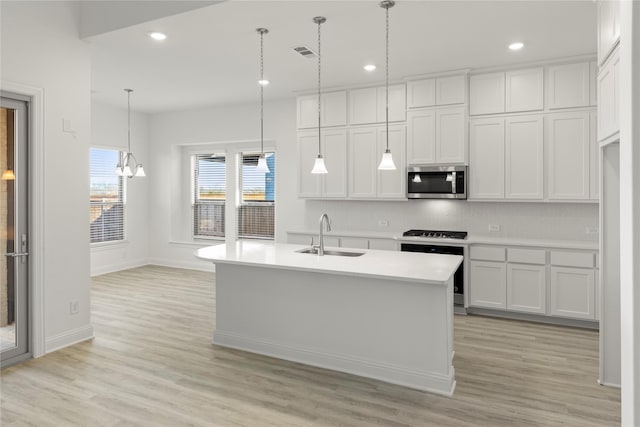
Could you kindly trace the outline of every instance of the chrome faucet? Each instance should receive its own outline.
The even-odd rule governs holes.
[[[331,231],[330,221],[328,215],[325,213],[323,213],[319,221],[319,244],[313,247],[317,247],[318,255],[323,257],[324,253],[323,228],[323,223],[326,218],[326,230],[327,232]]]

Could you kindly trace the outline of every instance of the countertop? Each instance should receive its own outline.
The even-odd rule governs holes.
[[[466,239],[427,238],[421,237],[408,237],[402,236],[402,233],[384,232],[352,231],[342,231],[336,230],[334,231],[325,233],[325,236],[350,237],[372,238],[383,239],[392,239],[402,243],[413,243],[434,244],[458,246],[477,244],[512,246],[520,246],[559,249],[569,249],[598,251],[599,246],[597,241],[562,240],[558,239],[542,239],[528,238],[508,237],[479,234],[469,234]],[[319,230],[290,230],[286,233],[295,234],[300,234],[317,235]]]
[[[388,278],[392,280],[445,285],[463,260],[463,256],[359,249],[346,250],[354,252],[364,252],[363,256],[353,257],[326,255],[321,257],[313,254],[306,254],[295,252],[309,246],[288,244],[271,244],[267,245],[255,242],[242,241],[231,245],[226,244],[201,248],[194,253],[197,258],[217,264],[229,264],[244,265],[322,273],[347,275],[377,278]],[[345,250],[341,248],[326,247],[325,250]]]

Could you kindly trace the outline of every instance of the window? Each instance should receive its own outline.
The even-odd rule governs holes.
[[[193,182],[192,200],[193,218],[193,236],[197,238],[224,237],[225,231],[226,174],[226,161],[224,155],[197,155],[192,158]]]
[[[242,160],[240,168],[240,191],[241,199],[238,208],[238,237],[245,238],[255,238],[274,239],[275,198],[275,176],[276,172],[275,153],[264,153],[270,172],[266,174],[257,170],[259,154],[242,153],[241,156]]]
[[[124,240],[124,228],[125,186],[123,177],[116,176],[114,171],[122,154],[117,150],[90,148],[90,243],[97,243]]]

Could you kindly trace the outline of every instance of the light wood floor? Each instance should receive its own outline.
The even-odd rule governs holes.
[[[93,278],[92,288],[92,321],[95,327],[95,339],[1,371],[1,425],[76,426],[177,426],[182,425],[215,426],[529,426],[551,425],[580,426],[620,425],[620,391],[597,385],[598,335],[593,331],[471,316],[455,316],[455,335],[457,390],[451,399],[363,378],[223,348],[210,344],[214,326],[214,279],[211,273],[156,267],[144,267]]]

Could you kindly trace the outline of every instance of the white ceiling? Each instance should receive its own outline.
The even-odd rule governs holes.
[[[249,1],[231,0],[222,3],[91,37],[93,99],[97,102],[126,107],[126,96],[122,88],[133,88],[132,106],[134,110],[152,113],[257,101],[259,90],[256,82],[259,75],[259,37],[254,29],[264,26],[271,31],[265,37],[265,75],[272,83],[265,88],[265,100],[294,96],[296,91],[312,89],[316,86],[316,61],[307,59],[292,51],[291,47],[303,44],[315,49],[317,45],[317,28],[311,19],[319,14],[328,18],[322,29],[322,51],[323,87],[384,82],[384,11],[376,1],[363,0],[357,1]],[[596,53],[596,4],[592,1],[420,1],[400,0],[390,11],[390,79],[460,68],[481,68]],[[149,31],[163,31],[169,36],[160,44],[146,36]],[[506,45],[516,40],[525,42],[525,48],[518,52],[509,51]],[[362,67],[369,62],[377,64],[378,70],[367,74]]]

